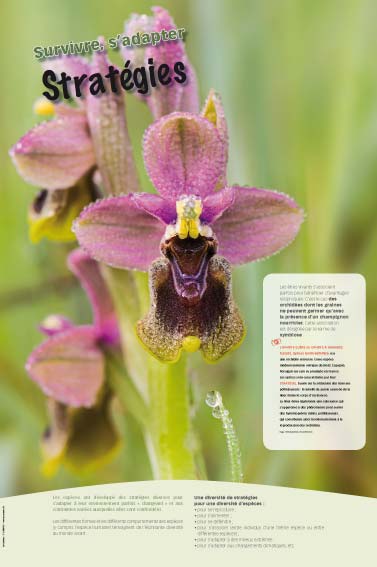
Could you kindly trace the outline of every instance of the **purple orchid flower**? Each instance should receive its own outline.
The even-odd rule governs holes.
[[[125,118],[124,97],[120,90],[117,94],[110,91],[99,97],[87,96],[83,99],[74,99],[78,106],[74,108],[63,104],[54,105],[56,118],[38,124],[23,136],[10,150],[10,155],[21,177],[30,184],[43,188],[34,200],[29,213],[29,219],[32,227],[31,238],[35,242],[43,236],[60,240],[73,240],[74,236],[71,231],[72,220],[77,216],[84,206],[99,196],[93,178],[97,167],[100,171],[101,185],[107,194],[138,190],[138,180]],[[109,65],[109,61],[105,52],[98,52],[94,54],[91,62],[76,56],[64,56],[44,64],[58,76],[64,71],[71,76],[89,75],[95,73],[107,74]]]
[[[68,264],[71,270],[79,279],[91,302],[94,318],[93,324],[76,326],[68,319],[58,315],[51,315],[41,324],[40,329],[48,338],[31,353],[26,365],[26,369],[30,376],[40,387],[46,395],[63,404],[73,407],[91,407],[95,405],[105,382],[105,355],[102,347],[110,346],[115,347],[119,344],[119,334],[112,302],[105,283],[100,272],[98,264],[81,249],[77,249],[69,255]]]
[[[125,61],[131,61],[133,67],[143,66],[147,68],[151,59],[156,69],[162,64],[167,65],[172,69],[177,61],[183,62],[187,79],[182,85],[173,81],[167,86],[151,88],[147,95],[135,94],[147,103],[155,119],[159,118],[174,111],[186,111],[194,113],[199,112],[199,100],[197,82],[195,72],[187,56],[184,44],[181,38],[142,47],[122,47],[122,54]],[[138,32],[150,34],[154,32],[161,33],[163,29],[167,32],[178,29],[168,11],[160,7],[152,7],[153,16],[134,14],[125,24],[125,34],[130,37]]]
[[[227,135],[225,119],[219,97],[211,93],[201,116],[184,112],[174,112],[158,120],[149,127],[144,136],[144,160],[149,177],[159,194],[137,193],[104,199],[88,206],[75,222],[74,229],[80,245],[95,259],[118,268],[150,271],[151,311],[137,324],[137,333],[144,346],[158,359],[174,363],[179,357],[182,349],[193,351],[201,348],[206,361],[214,362],[241,343],[244,335],[244,325],[232,297],[231,284],[231,264],[237,265],[267,257],[288,245],[295,237],[303,219],[303,213],[293,199],[276,191],[238,186],[223,186],[219,191],[219,184],[226,183]]]
[[[111,299],[97,263],[82,250],[78,248],[69,255],[68,264],[72,272],[77,276],[91,303],[94,317],[93,325],[76,326],[68,319],[59,315],[51,315],[42,322],[40,329],[48,338],[31,353],[26,365],[26,369],[30,376],[48,397],[47,406],[50,423],[43,436],[42,447],[44,458],[44,472],[48,475],[54,474],[62,461],[68,467],[80,472],[105,464],[114,454],[119,446],[119,436],[114,426],[111,416],[111,406],[113,395],[106,380],[105,359],[105,348],[117,352],[119,345],[119,332]]]

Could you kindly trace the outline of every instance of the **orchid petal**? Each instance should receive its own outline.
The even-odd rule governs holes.
[[[74,230],[81,246],[94,258],[114,267],[146,271],[151,262],[160,255],[159,244],[165,230],[165,225],[138,207],[133,200],[133,195],[125,195],[123,196],[106,198],[88,206],[74,223]]]
[[[150,33],[152,30],[152,23],[153,17],[142,14],[137,14],[133,13],[129,19],[125,22],[124,31],[126,36],[131,37],[139,33]],[[132,68],[140,67],[145,65],[145,47],[141,46],[132,47],[122,46],[120,50],[125,61],[130,60]],[[135,92],[135,94],[145,100],[145,95]]]
[[[188,87],[188,83],[180,84],[171,77],[171,82],[167,85],[159,85],[152,89],[146,100],[155,119],[159,118],[174,111],[183,110],[182,105],[182,97]],[[187,59],[182,39],[163,41],[154,46],[148,46],[145,51],[145,59],[153,58],[156,69],[162,64],[167,64],[172,72],[176,63],[181,62],[185,64],[185,68],[187,71]],[[175,24],[168,11],[160,7],[151,8],[155,16],[152,19],[152,32],[168,31],[177,29]],[[195,88],[195,81],[192,81],[191,75],[191,88]]]
[[[68,257],[68,265],[70,269],[77,277],[88,296],[92,306],[94,318],[94,323],[102,340],[108,340],[112,338],[114,343],[118,338],[118,332],[113,302],[103,277],[100,270],[99,264],[94,260],[83,250],[79,248],[70,253]]]
[[[81,114],[74,117],[59,118],[38,124],[20,139],[11,149],[10,154],[20,175],[29,183],[49,189],[58,189],[67,188],[73,185],[93,166],[95,161],[92,143],[89,134],[86,120]]]
[[[133,193],[133,200],[138,207],[154,217],[160,220],[166,224],[173,222],[176,218],[176,208],[174,203],[163,198],[156,194],[142,193]]]
[[[184,194],[194,194],[200,197],[205,197],[212,192],[224,168],[225,160],[225,154],[224,147],[216,128],[206,119],[193,114],[176,112],[158,120],[147,129],[144,138],[144,159],[147,171],[154,185],[161,195],[167,199],[175,201]]]
[[[195,74],[186,54],[184,44],[181,39],[165,41],[152,46],[122,47],[122,55],[126,61],[130,61],[133,68],[148,65],[148,59],[153,59],[154,67],[158,68],[161,64],[168,64],[172,71],[178,60],[184,64],[186,76],[186,81],[182,85],[173,79],[169,85],[160,85],[151,88],[149,94],[144,94],[134,91],[135,95],[147,103],[155,119],[159,118],[174,111],[184,111],[198,113],[199,109],[199,99],[197,82]],[[168,11],[160,7],[153,7],[153,16],[133,14],[125,24],[125,34],[130,37],[138,33],[143,34],[173,30],[177,29],[175,24]]]
[[[95,151],[96,159],[101,175],[104,188],[107,194],[118,194],[125,192],[137,191],[139,187],[133,153],[126,122],[124,98],[122,90],[118,84],[118,93],[113,93],[110,89],[105,93],[96,96],[88,95],[87,100],[87,113]],[[105,52],[94,53],[91,71],[95,73],[100,73],[103,77],[108,72],[110,63]]]
[[[234,186],[235,200],[233,205],[212,226],[219,243],[218,252],[234,264],[241,264],[270,256],[286,246],[294,239],[297,234],[304,217],[303,212],[293,199],[281,193],[268,190]]]
[[[201,215],[201,220],[209,224],[215,221],[233,204],[234,200],[234,191],[233,187],[225,187],[225,188],[206,197],[203,202],[203,211]]]
[[[73,328],[47,339],[31,353],[26,365],[26,369],[30,376],[41,388],[45,394],[65,404],[76,407],[91,407],[95,402],[104,380],[104,357],[96,345],[97,336],[94,327],[88,326],[82,326]]]
[[[217,185],[217,188],[223,188],[226,184],[226,167],[228,159],[228,148],[229,144],[228,137],[228,129],[225,114],[220,95],[211,89],[204,105],[202,112],[202,116],[203,116],[216,126],[225,149],[225,164],[223,173]]]

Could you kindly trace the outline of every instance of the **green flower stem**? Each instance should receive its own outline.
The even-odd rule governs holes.
[[[149,385],[151,428],[151,437],[156,456],[160,479],[193,479],[197,478],[196,470],[193,452],[194,444],[191,430],[187,375],[186,368],[186,357],[182,355],[180,361],[175,364],[163,364],[149,357]]]
[[[112,384],[122,403],[122,395],[125,407],[132,405],[139,417],[139,421],[143,426],[148,450],[155,478],[164,479],[193,479],[197,477],[194,454],[196,450],[191,428],[188,383],[185,357],[175,364],[163,364],[156,360],[142,347],[135,333],[135,323],[149,308],[148,282],[145,274],[122,271],[103,267],[103,273],[113,298],[117,313],[121,331],[122,345],[127,372],[138,394],[137,406],[129,399],[130,393],[118,382]],[[145,405],[138,404],[141,399]],[[146,418],[140,414],[147,414]]]
[[[147,285],[146,274],[141,274],[144,278],[138,278],[142,281],[137,281],[136,273],[128,271],[115,269],[102,266],[102,273],[107,283],[115,305],[121,334],[121,343],[128,374],[146,403],[148,400],[148,370],[146,362],[146,354],[135,334],[135,324],[141,316],[143,309],[142,303],[139,298],[140,294],[139,288]]]

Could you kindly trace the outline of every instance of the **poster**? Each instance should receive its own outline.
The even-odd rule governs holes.
[[[9,567],[24,564],[43,566],[90,561],[93,565],[162,562],[166,565],[188,564],[291,565],[374,565],[373,537],[376,518],[376,313],[376,228],[377,76],[374,62],[376,3],[370,0],[188,1],[177,3],[71,1],[53,2],[17,0],[2,7],[1,29],[2,57],[0,257],[0,564]]]

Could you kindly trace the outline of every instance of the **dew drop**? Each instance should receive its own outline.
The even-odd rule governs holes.
[[[212,416],[221,421],[223,430],[226,440],[226,444],[229,456],[231,477],[232,481],[237,482],[243,482],[243,477],[240,447],[232,419],[228,410],[224,406],[220,392],[214,390],[207,393],[206,400],[205,399],[207,405],[212,408]]]
[[[206,404],[210,407],[215,408],[221,405],[222,403],[222,399],[221,394],[217,391],[211,391],[207,393],[206,400]]]
[[[222,417],[222,412],[221,408],[218,407],[214,407],[212,411],[212,416],[217,419],[221,419]]]

